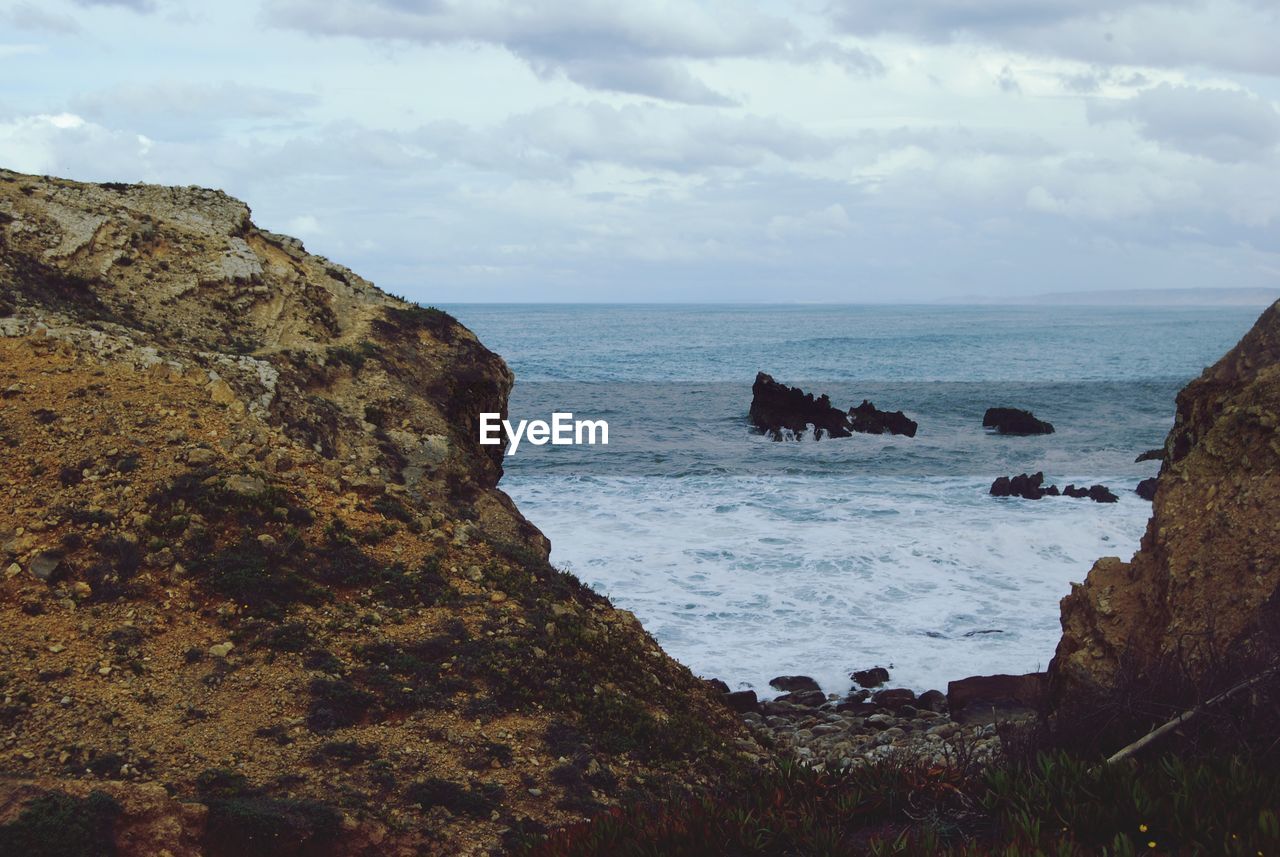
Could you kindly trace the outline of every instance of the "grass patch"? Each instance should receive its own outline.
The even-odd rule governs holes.
[[[317,801],[267,796],[261,789],[252,788],[241,774],[224,770],[213,770],[202,773],[196,782],[200,797],[209,809],[203,843],[210,857],[288,857],[329,853],[341,830],[341,814],[333,807]]]
[[[976,857],[983,855],[1084,857],[1147,854],[1246,856],[1280,853],[1280,770],[1258,759],[1211,757],[1190,759],[1168,756],[1133,765],[1101,766],[1098,761],[1058,753],[1041,753],[1025,766],[1005,765],[981,773],[890,759],[841,771],[822,772],[790,763],[718,793],[695,799],[679,798],[606,812],[587,823],[524,841],[512,853],[548,857],[592,857],[600,855],[639,857],[713,857],[717,855],[890,855]],[[574,786],[573,771],[558,769],[552,775],[565,786]]]
[[[412,804],[420,804],[424,810],[436,806],[442,806],[456,814],[465,814],[477,818],[488,818],[497,808],[503,797],[503,791],[500,786],[484,784],[472,784],[466,787],[456,783],[438,778],[430,778],[410,785],[406,790],[406,800]]]
[[[56,791],[31,800],[14,821],[0,827],[0,854],[27,857],[114,857],[117,853],[113,837],[114,824],[121,811],[119,804],[105,793],[94,791],[82,799]]]

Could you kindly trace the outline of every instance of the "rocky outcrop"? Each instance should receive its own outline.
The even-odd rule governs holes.
[[[1055,430],[1052,424],[1037,418],[1029,411],[1011,408],[993,407],[985,412],[982,423],[983,427],[995,429],[996,433],[1004,435],[1029,435],[1052,434]]]
[[[1080,487],[1070,484],[1061,490],[1055,485],[1043,486],[1044,476],[1041,471],[1034,474],[1022,474],[1012,477],[999,477],[992,484],[989,490],[990,495],[996,497],[1020,497],[1025,499],[1038,500],[1048,496],[1062,496],[1074,498],[1086,498],[1101,503],[1111,503],[1118,502],[1118,498],[1107,486],[1097,485],[1089,487]]]
[[[990,495],[996,497],[1020,497],[1025,499],[1038,500],[1046,496],[1057,496],[1059,492],[1056,486],[1043,487],[1044,475],[1041,471],[1034,474],[1022,474],[1012,477],[998,477],[992,484],[989,490]]]
[[[1135,493],[1144,500],[1153,501],[1155,496],[1158,483],[1158,477],[1150,477],[1140,481],[1135,488]]]
[[[874,434],[890,434],[914,437],[918,429],[918,424],[906,416],[901,410],[892,412],[878,410],[869,400],[864,400],[860,405],[850,409],[848,413],[851,428],[856,432]]]
[[[656,784],[698,788],[749,759],[750,739],[715,691],[665,655],[634,618],[547,563],[547,542],[498,488],[502,450],[478,445],[477,413],[504,410],[513,378],[506,365],[449,315],[389,296],[341,265],[308,253],[298,241],[256,228],[246,205],[214,190],[85,184],[0,171],[0,770],[0,841],[20,841],[64,811],[98,813],[118,854],[307,853],[318,842],[331,854],[485,854],[509,837],[573,821]],[[108,853],[107,843],[89,843],[82,853]]]
[[[1112,557],[1102,558],[1062,602],[1063,635],[1050,668],[1056,702],[1063,711],[1083,711],[1123,692],[1130,702],[1158,692],[1160,686],[1195,689],[1195,695],[1207,694],[1276,656],[1277,605],[1280,601],[1280,502],[1280,306],[1268,308],[1238,345],[1178,394],[1176,420],[1164,447],[1170,453],[1162,465],[1152,516],[1138,552],[1128,562]]]
[[[868,399],[845,412],[833,406],[827,394],[817,397],[798,388],[782,384],[766,373],[759,372],[753,384],[753,397],[748,417],[757,428],[778,440],[788,435],[799,439],[812,428],[815,439],[849,437],[853,432],[873,434],[893,434],[914,437],[919,426],[901,411],[891,412],[878,410]]]
[[[1069,484],[1060,491],[1062,496],[1080,499],[1088,499],[1100,503],[1118,503],[1118,497],[1106,486],[1098,484],[1087,487]]]
[[[769,433],[776,439],[781,439],[784,430],[799,438],[812,427],[816,440],[825,435],[835,438],[852,436],[847,414],[832,405],[826,394],[816,398],[800,389],[782,384],[766,373],[758,372],[752,388],[753,396],[748,418],[761,430]]]

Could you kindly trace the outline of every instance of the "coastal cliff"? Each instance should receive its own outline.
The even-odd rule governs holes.
[[[477,444],[477,413],[505,411],[513,373],[450,315],[389,296],[339,264],[309,254],[297,240],[258,229],[244,204],[212,189],[69,182],[0,171],[0,767],[0,843],[16,847],[62,817],[85,819],[72,833],[110,842],[123,855],[483,853],[650,791],[695,789],[752,759],[757,747],[706,684],[664,654],[633,617],[547,564],[548,543],[499,488],[502,451]]]
[[[1174,712],[1273,665],[1280,645],[1280,563],[1275,550],[1280,541],[1280,302],[1268,308],[1239,343],[1178,395],[1175,424],[1168,436],[1151,518],[1137,553],[1127,562],[1115,557],[1102,558],[1062,602],[1063,635],[1049,671],[1057,708],[1074,717],[1121,704],[1133,708],[1148,702],[1163,702]]]

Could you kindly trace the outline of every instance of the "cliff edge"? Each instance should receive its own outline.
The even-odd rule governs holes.
[[[349,270],[305,251],[300,241],[255,228],[246,205],[214,190],[136,185],[93,185],[0,171],[0,773],[0,847],[21,848],[25,837],[77,836],[125,854],[480,854],[656,789],[690,790],[749,760],[754,746],[706,685],[662,653],[633,617],[547,564],[548,543],[498,488],[502,451],[477,444],[476,414],[505,410],[512,372],[448,314],[387,295]]]
[[[1059,711],[1087,715],[1100,707],[1164,701],[1170,714],[1273,664],[1280,649],[1280,389],[1280,305],[1268,308],[1239,343],[1178,394],[1175,424],[1168,436],[1151,518],[1137,553],[1128,561],[1103,557],[1061,603],[1063,634],[1049,671]]]

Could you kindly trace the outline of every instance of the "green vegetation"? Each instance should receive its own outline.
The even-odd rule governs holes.
[[[684,798],[608,812],[588,823],[560,831],[543,841],[526,841],[516,852],[538,857],[670,857],[722,855],[892,855],[974,857],[981,855],[1085,857],[1148,854],[1238,856],[1280,853],[1280,770],[1255,759],[1209,756],[1190,760],[1171,755],[1137,764],[1106,765],[1057,751],[1039,754],[1024,766],[1010,763],[983,772],[890,759],[837,772],[821,772],[791,763],[715,795],[693,800]],[[573,775],[557,771],[567,783]]]
[[[405,792],[409,803],[420,804],[425,810],[435,806],[442,806],[454,813],[460,813],[479,818],[488,818],[503,798],[503,791],[500,786],[485,784],[472,784],[466,787],[450,781],[437,778],[430,778],[410,785]]]
[[[354,348],[343,346],[336,346],[328,349],[326,360],[327,365],[345,365],[351,368],[353,372],[359,372],[366,360],[377,355],[380,351],[376,345],[368,341],[362,341]]]
[[[0,828],[0,855],[20,855],[24,857],[113,857],[117,852],[113,837],[113,827],[121,809],[114,799],[102,792],[95,791],[82,799],[58,792],[53,792],[31,800],[16,819]]]
[[[244,776],[231,771],[217,769],[203,772],[196,781],[200,799],[209,807],[204,844],[210,857],[289,857],[293,855],[314,855],[327,853],[341,830],[341,814],[331,806],[317,801],[269,797],[262,790],[251,787]]]

